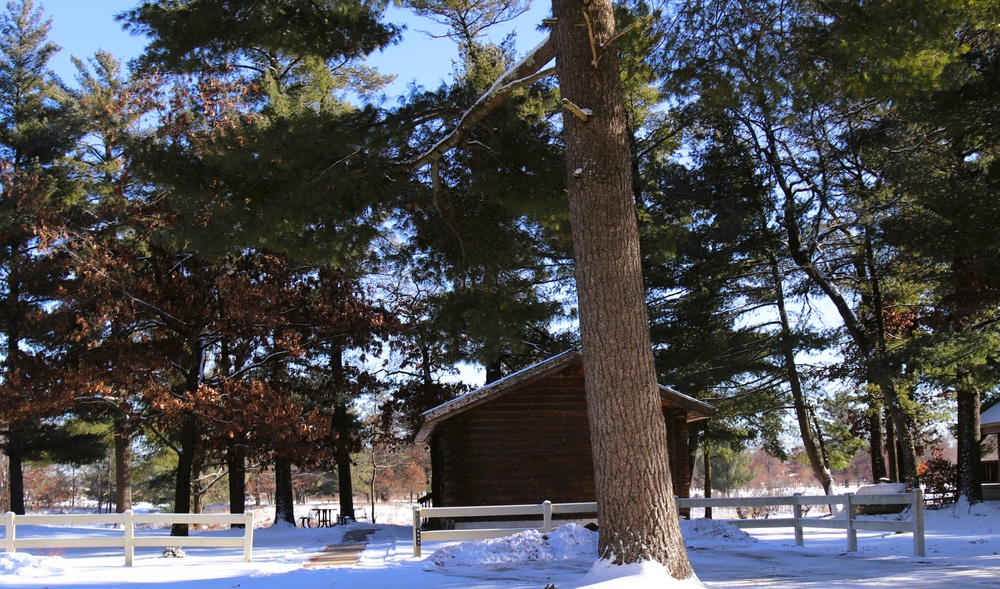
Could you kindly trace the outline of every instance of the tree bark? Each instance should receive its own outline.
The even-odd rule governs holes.
[[[344,446],[340,446],[335,451],[335,460],[337,465],[340,514],[342,517],[355,519],[355,510],[353,500],[353,486],[350,451]]]
[[[182,418],[181,435],[177,471],[175,479],[175,496],[174,509],[175,513],[191,513],[192,481],[192,473],[194,464],[198,434],[197,417],[191,414],[187,414]],[[178,523],[172,525],[171,536],[187,536],[189,529],[188,524]]]
[[[649,560],[662,563],[673,577],[681,580],[694,576],[680,533],[667,456],[666,431],[653,360],[640,261],[638,232],[631,186],[631,170],[611,0],[594,0],[588,4],[577,0],[553,0],[557,73],[565,107],[563,118],[581,336],[586,376],[585,383],[595,468],[595,480],[600,526],[599,557],[619,565]]]
[[[898,445],[896,441],[896,436],[894,423],[890,420],[886,420],[885,427],[886,436],[885,437],[885,445],[887,469],[887,478],[894,482],[900,481],[900,469],[898,457]]]
[[[246,447],[244,442],[231,441],[228,445],[226,455],[228,475],[228,487],[230,507],[230,513],[239,514],[245,513],[246,493]],[[234,524],[230,527],[239,528],[245,527],[243,524]]]
[[[23,468],[22,461],[19,452],[13,452],[8,449],[8,465],[9,479],[8,483],[9,497],[9,510],[17,515],[25,515],[24,488]],[[7,444],[11,444],[10,439]]]
[[[874,400],[869,403],[868,429],[869,431],[869,447],[872,475],[872,482],[876,482],[880,479],[889,475],[886,466],[885,456],[884,433],[882,415],[882,404]]]
[[[276,456],[274,465],[275,471],[275,516],[273,525],[277,525],[281,522],[286,522],[295,527],[294,500],[294,496],[292,487],[291,460],[283,456]]]
[[[337,464],[340,517],[355,519],[355,509],[353,501],[353,484],[351,455],[357,433],[356,425],[349,412],[345,390],[335,391],[335,396],[333,404],[332,427],[337,437],[334,446],[334,459]],[[337,387],[344,387],[343,345],[334,345],[330,352],[330,369]]]
[[[114,420],[115,483],[115,501],[117,513],[122,513],[132,508],[131,452],[131,436],[124,418],[120,417]]]
[[[795,348],[784,298],[783,281],[777,258],[772,255],[771,260],[772,277],[775,283],[776,302],[781,326],[780,345],[784,361],[784,369],[792,396],[794,409],[804,449],[815,477],[821,484],[826,495],[832,495],[834,482],[832,474],[821,456],[811,424],[803,390],[795,359]]]
[[[958,486],[957,492],[959,497],[965,497],[971,504],[983,501],[982,486],[982,472],[980,442],[980,425],[981,395],[979,390],[967,376],[957,389],[957,464]]]
[[[379,465],[377,459],[374,443],[369,451],[369,456],[371,463],[371,475],[369,479],[369,492],[371,515],[370,522],[374,524],[375,520],[376,490],[376,485],[379,469]]]

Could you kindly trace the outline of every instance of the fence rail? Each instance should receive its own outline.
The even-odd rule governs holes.
[[[847,531],[847,551],[857,552],[857,530],[907,532],[913,533],[913,551],[915,556],[925,557],[923,492],[916,488],[913,492],[876,495],[855,495],[809,496],[797,494],[791,496],[694,499],[676,498],[677,509],[695,507],[745,507],[792,506],[793,518],[741,519],[730,519],[726,521],[740,528],[769,528],[794,527],[796,545],[804,546],[804,528],[843,529]],[[436,541],[483,539],[501,537],[520,531],[534,529],[544,533],[552,531],[552,516],[558,514],[592,514],[597,512],[596,502],[557,504],[546,501],[541,504],[473,507],[413,507],[413,544],[414,556],[420,556],[422,541]],[[423,520],[437,518],[466,519],[521,516],[528,518],[541,518],[541,526],[478,528],[472,529],[422,530]],[[909,521],[858,520],[858,505],[904,505],[912,508]],[[813,505],[844,506],[845,517],[841,519],[805,518],[801,507]]]
[[[243,562],[251,562],[253,534],[253,514],[188,514],[174,513],[136,514],[130,510],[120,514],[37,514],[19,515],[9,512],[4,515],[5,531],[4,548],[6,552],[14,552],[19,548],[112,548],[119,547],[125,549],[125,566],[132,566],[135,547],[228,547],[243,548]],[[239,537],[136,535],[136,525],[169,525],[174,524],[229,525],[243,524],[243,535]],[[25,525],[56,526],[104,525],[120,526],[122,533],[121,537],[66,536],[33,538],[17,538],[17,527]]]

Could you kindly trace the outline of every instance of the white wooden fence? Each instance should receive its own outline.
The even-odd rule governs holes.
[[[792,506],[793,518],[733,519],[725,520],[739,528],[769,528],[794,527],[796,545],[804,546],[803,528],[843,529],[847,531],[847,552],[857,552],[857,530],[907,532],[913,533],[913,552],[915,556],[925,557],[924,522],[924,503],[922,491],[918,488],[910,492],[876,495],[857,495],[850,493],[842,495],[800,495],[773,497],[751,497],[696,499],[677,499],[678,508],[697,507],[749,507]],[[858,519],[858,505],[905,505],[910,507],[910,515],[907,520],[891,521]],[[801,507],[815,505],[844,506],[845,518],[808,518],[803,516]]]
[[[857,552],[857,530],[908,532],[913,534],[914,556],[925,556],[923,494],[920,488],[908,493],[858,496],[854,494],[809,496],[798,494],[792,496],[695,499],[680,498],[676,500],[678,509],[694,507],[745,507],[792,506],[793,518],[735,519],[725,520],[739,528],[765,528],[794,527],[796,545],[804,546],[803,529],[810,528],[843,529],[847,531],[847,551]],[[534,529],[544,533],[552,530],[552,516],[556,514],[596,514],[596,503],[553,504],[547,501],[541,504],[473,507],[413,507],[413,536],[414,556],[420,556],[422,541],[437,541],[483,539],[501,537],[523,530]],[[541,526],[477,528],[473,529],[422,530],[423,520],[436,518],[467,519],[497,517],[512,517],[537,518],[541,516]],[[857,505],[905,505],[911,508],[909,520],[891,521],[858,519]],[[845,518],[807,518],[802,516],[802,507],[810,505],[844,506]]]
[[[472,507],[414,507],[413,516],[413,534],[414,556],[421,556],[421,544],[423,540],[434,541],[481,539],[501,537],[529,529],[535,529],[544,534],[553,530],[552,516],[560,514],[596,514],[596,502],[552,504],[549,500],[540,504]],[[462,518],[510,517],[541,518],[541,527],[507,527],[441,530],[422,530],[422,520],[426,518]]]
[[[5,513],[5,533],[4,548],[6,552],[14,552],[19,548],[81,548],[120,547],[125,549],[125,564],[132,567],[135,547],[243,547],[243,562],[251,562],[253,534],[253,514],[199,514],[161,513],[137,514],[129,510],[118,514],[39,514],[17,515],[11,512]],[[224,525],[243,524],[243,535],[238,537],[202,536],[136,535],[136,525],[166,525],[181,524]],[[17,527],[26,525],[55,526],[104,525],[120,526],[121,537],[96,537],[91,534],[71,535],[73,528],[66,528],[68,535],[22,538],[17,538]]]

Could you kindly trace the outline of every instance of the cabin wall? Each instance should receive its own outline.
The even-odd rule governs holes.
[[[685,411],[664,409],[667,428],[667,439],[671,477],[674,495],[678,497],[688,498],[690,494],[691,472],[688,445],[689,434]]]
[[[444,506],[537,503],[547,500],[558,502],[593,501],[595,496],[589,430],[581,376],[564,373],[538,381],[453,417],[440,425],[435,435],[440,453],[439,469],[433,472],[439,480],[435,488],[435,505]]]
[[[595,500],[592,455],[583,379],[578,369],[570,368],[553,376],[544,378],[452,417],[439,425],[431,440],[433,478],[432,485],[435,506],[533,504],[548,500],[558,503]],[[687,445],[688,430],[685,411],[665,408],[674,494],[689,497],[690,473]]]

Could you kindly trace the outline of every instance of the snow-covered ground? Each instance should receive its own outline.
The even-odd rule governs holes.
[[[252,563],[242,563],[240,549],[187,548],[185,558],[165,558],[158,549],[137,549],[134,567],[125,567],[122,549],[77,549],[29,550],[0,554],[0,586],[60,589],[140,586],[150,589],[260,589],[288,589],[292,587],[382,589],[540,589],[552,584],[558,589],[641,589],[652,587],[672,589],[756,587],[769,588],[876,588],[885,587],[969,589],[997,587],[1000,576],[1000,504],[995,502],[926,512],[926,558],[912,557],[912,535],[860,531],[858,553],[846,553],[846,533],[841,530],[806,530],[804,547],[795,547],[791,528],[754,531],[753,536],[720,521],[693,520],[681,526],[698,579],[681,583],[670,580],[660,566],[596,567],[596,534],[574,525],[564,526],[546,538],[528,531],[506,539],[466,543],[424,543],[422,558],[412,557],[411,529],[400,522],[407,513],[403,508],[398,516],[379,514],[378,518],[392,523],[374,525],[362,522],[322,529],[273,527],[256,530]],[[376,528],[367,547],[354,567],[306,568],[302,565],[326,545],[338,543],[348,530]],[[19,529],[18,536],[57,534],[59,529]],[[80,528],[79,533],[107,535],[110,530]]]

